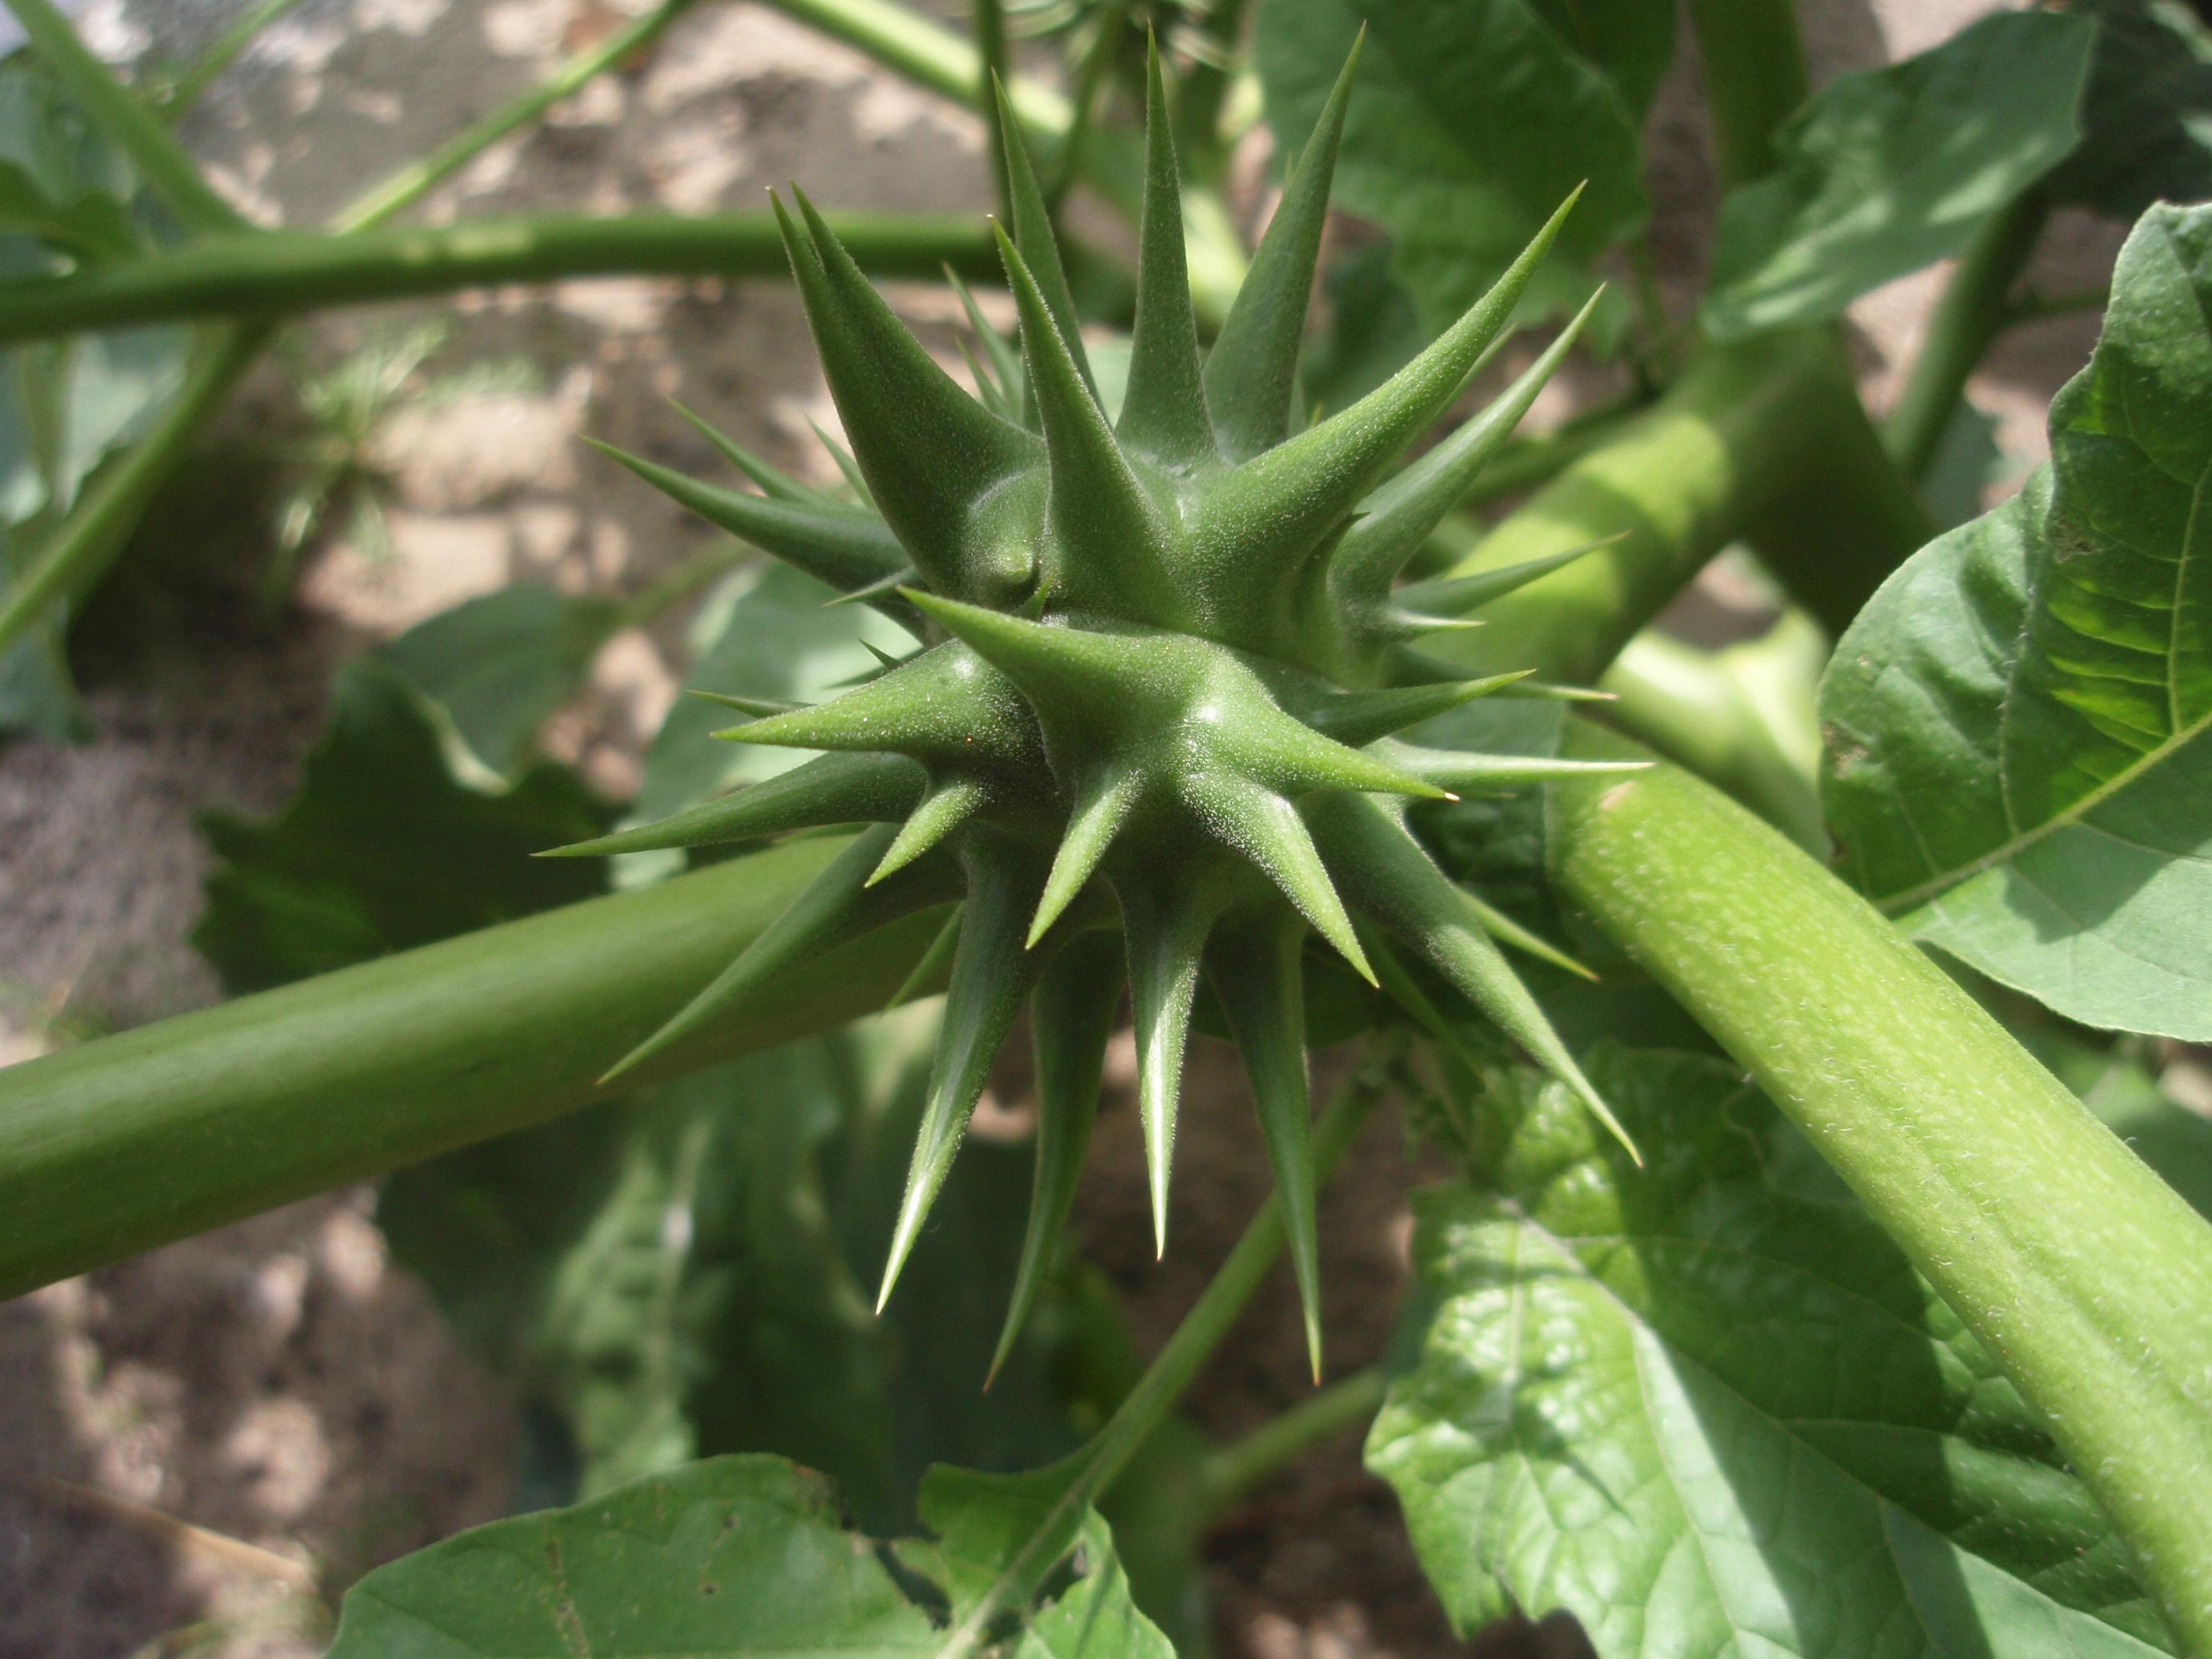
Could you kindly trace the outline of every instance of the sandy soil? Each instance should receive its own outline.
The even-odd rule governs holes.
[[[133,1024],[211,1000],[214,981],[186,943],[206,860],[191,818],[209,804],[263,813],[287,796],[334,661],[463,598],[525,573],[578,588],[630,589],[700,544],[699,527],[580,454],[580,431],[699,468],[708,458],[661,402],[672,392],[794,471],[823,472],[805,420],[831,420],[794,300],[780,286],[611,282],[468,299],[437,371],[482,368],[520,388],[409,413],[378,436],[397,556],[380,563],[338,537],[318,551],[283,628],[243,623],[234,604],[186,605],[162,651],[90,665],[91,746],[11,745],[0,754],[0,1062],[32,1054],[76,1029]],[[300,1205],[0,1307],[0,1659],[106,1659],[207,1619],[223,1655],[289,1656],[319,1649],[296,1621],[301,1563],[331,1562],[343,1574],[505,1510],[516,1430],[502,1393],[458,1353],[417,1285],[388,1267],[362,1192]],[[755,201],[762,186],[798,173],[841,205],[980,209],[986,198],[978,124],[770,12],[734,3],[701,9],[651,54],[479,161],[428,204],[433,216],[562,207],[701,209]],[[599,0],[311,0],[271,33],[188,125],[187,137],[257,217],[303,223],[541,74],[614,15]],[[1250,1502],[1208,1546],[1225,1651],[1264,1659],[1458,1653],[1410,1558],[1388,1492],[1361,1473],[1352,1436]],[[1232,1066],[1200,1054],[1223,1097],[1185,1131],[1178,1249],[1159,1267],[1140,1246],[1143,1187],[1133,1113],[1109,1109],[1082,1200],[1085,1230],[1152,1340],[1188,1305],[1263,1188]],[[1350,1369],[1378,1353],[1404,1277],[1403,1189],[1414,1173],[1395,1123],[1371,1125],[1327,1200],[1332,1364]],[[637,634],[609,647],[586,707],[560,724],[562,743],[611,791],[634,783],[636,750],[673,694],[673,636]],[[1303,1388],[1294,1296],[1279,1275],[1194,1395],[1194,1414],[1231,1433],[1295,1400]],[[1692,68],[1672,81],[1653,121],[1658,254],[1668,292],[1686,301],[1713,204]],[[1808,0],[1808,30],[1822,76],[1932,45],[1988,0]],[[2019,331],[1974,387],[2016,453],[2039,459],[2043,404],[2087,352],[2094,326],[2076,319]],[[110,54],[188,53],[229,10],[195,0],[105,0],[88,27]],[[1881,401],[1917,343],[1938,275],[1875,295],[1854,315],[1870,395]],[[2106,228],[2068,224],[2052,241],[2052,287],[2100,277],[2118,240]],[[326,362],[396,320],[387,313],[326,318],[302,333],[308,358]],[[246,393],[226,429],[242,441],[283,402],[273,369]],[[942,338],[945,302],[918,288],[894,296]],[[1559,1632],[1494,1651],[1574,1651]]]

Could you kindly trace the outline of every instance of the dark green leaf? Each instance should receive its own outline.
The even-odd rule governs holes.
[[[2130,222],[2159,200],[2189,204],[2212,196],[2212,32],[2179,0],[2069,0],[2068,9],[2095,18],[2099,34],[2082,106],[2083,137],[2078,148],[2053,173],[2045,185],[2054,200]]]
[[[1996,442],[1997,422],[1966,398],[1960,398],[1919,484],[1922,498],[1936,524],[1943,528],[1951,528],[1982,515],[1987,491],[2009,478],[2015,479],[2026,470],[2024,463],[2015,468]]]
[[[1523,303],[1528,309],[1553,310],[1587,297],[1589,277],[1574,270],[1640,225],[1646,213],[1637,126],[1607,75],[1570,47],[1527,0],[1267,0],[1257,26],[1255,52],[1272,125],[1284,146],[1301,147],[1313,128],[1363,21],[1369,35],[1346,119],[1338,172],[1338,204],[1384,225],[1395,240],[1396,270],[1432,334],[1453,322],[1579,184],[1589,185]]]
[[[942,1608],[885,1566],[871,1541],[842,1528],[835,1489],[822,1477],[776,1457],[720,1457],[629,1486],[573,1509],[519,1517],[460,1534],[368,1575],[346,1595],[332,1659],[512,1659],[518,1655],[601,1659],[799,1659],[833,1652],[850,1659],[936,1654],[943,1639]],[[1104,1522],[1091,1514],[1076,1538],[1076,1582],[1026,1616],[1017,1655],[1030,1659],[1172,1659],[1164,1638],[1133,1606]],[[988,1528],[988,1493],[969,1490],[949,1500],[942,1522],[967,1534]]]
[[[129,253],[138,243],[129,206],[136,182],[123,155],[85,116],[35,54],[24,52],[0,60],[0,236],[31,236],[68,255],[95,257]],[[11,273],[19,262],[6,261]]]
[[[926,1007],[724,1066],[615,1106],[514,1134],[389,1178],[378,1215],[400,1259],[424,1277],[477,1352],[568,1427],[586,1495],[703,1453],[773,1450],[830,1473],[864,1523],[889,1530],[912,1524],[915,1487],[930,1462],[957,1459],[1003,1468],[1050,1460],[1073,1442],[1054,1372],[1060,1334],[1044,1327],[1023,1343],[986,1396],[979,1391],[1010,1285],[1028,1188],[1027,1147],[970,1146],[914,1256],[902,1296],[879,1322],[860,1288],[878,1272],[919,1114],[937,1016]]]
[[[1784,1176],[1790,1133],[1726,1061],[1600,1048],[1589,1070],[1653,1161],[1639,1172],[1556,1085],[1501,1077],[1469,1151],[1476,1179],[1423,1194],[1416,1205],[1418,1271],[1437,1305],[1415,1364],[1395,1381],[1368,1444],[1370,1462],[1397,1487],[1419,1553],[1455,1622],[1468,1629],[1509,1608],[1572,1610],[1601,1653],[1765,1654],[1844,1659],[1891,1653],[1985,1659],[2040,1659],[2055,1653],[2125,1659],[2172,1650],[2111,1528],[1996,1365],[1856,1204]]]
[[[457,738],[478,763],[495,776],[511,776],[526,763],[545,720],[578,691],[597,653],[621,618],[621,606],[605,599],[564,595],[538,585],[517,584],[470,600],[429,618],[385,645],[376,655],[403,675],[449,720]]]
[[[2160,209],[2147,216],[2122,251],[2104,335],[2090,363],[2052,405],[2053,465],[2012,502],[1929,544],[1886,584],[1843,640],[1821,689],[1829,756],[1823,792],[1847,876],[1915,935],[2085,1024],[2212,1038],[2212,560],[2202,556],[2203,482],[2212,466],[2212,210]]]
[[[222,863],[208,881],[208,908],[193,937],[234,993],[262,988],[588,896],[604,889],[605,870],[593,861],[534,860],[532,853],[602,832],[609,812],[567,769],[541,763],[502,792],[483,792],[455,780],[436,721],[408,683],[389,666],[368,659],[343,668],[334,688],[329,727],[306,759],[301,790],[275,817],[258,824],[221,811],[206,815],[203,828]]]
[[[1638,125],[1643,121],[1671,60],[1674,46],[1675,8],[1648,0],[1530,0],[1535,11],[1572,50],[1605,72]]]
[[[2075,112],[2096,31],[2086,20],[2032,11],[1986,17],[1936,49],[1893,65],[1838,77],[1814,97],[1776,136],[1777,170],[1730,194],[1723,204],[1703,321],[1718,338],[1832,318],[1859,295],[1962,248],[1983,222],[2066,156],[2079,136]]]

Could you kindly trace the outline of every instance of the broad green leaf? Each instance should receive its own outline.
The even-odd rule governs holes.
[[[2136,1659],[2172,1650],[2112,1530],[2001,1371],[1868,1215],[1845,1195],[1784,1172],[1813,1161],[1727,1061],[1603,1048],[1589,1057],[1589,1073],[1653,1160],[1639,1172],[1558,1086],[1519,1074],[1499,1079],[1470,1156],[1474,1177],[1419,1196],[1415,1251],[1421,1285],[1437,1303],[1416,1361],[1396,1379],[1369,1440],[1369,1462],[1397,1488],[1419,1557],[1457,1626],[1468,1630],[1508,1608],[1573,1611],[1601,1655],[1759,1656]]]
[[[733,576],[704,605],[692,627],[695,661],[683,681],[687,688],[805,702],[823,701],[837,684],[877,667],[868,644],[899,655],[912,652],[915,641],[899,627],[863,605],[830,605],[835,591],[783,565],[765,561]],[[642,787],[628,815],[630,821],[647,822],[803,762],[802,751],[719,741],[710,734],[733,723],[729,709],[685,696],[672,706],[647,755]]]
[[[943,1609],[886,1567],[872,1540],[843,1528],[834,1487],[822,1477],[777,1457],[720,1457],[637,1483],[570,1509],[518,1517],[465,1533],[367,1575],[345,1595],[332,1659],[663,1659],[679,1653],[692,1659],[885,1659],[939,1652]],[[1016,1655],[1029,1659],[1172,1659],[1164,1638],[1132,1605],[1105,1524],[1091,1514],[1075,1539],[1074,1583],[1025,1614]],[[981,1519],[963,1508],[948,1518],[965,1528]]]
[[[589,861],[534,860],[533,852],[604,832],[610,813],[568,770],[546,763],[534,766],[505,791],[481,791],[455,779],[437,723],[406,680],[373,658],[347,665],[335,683],[329,726],[306,759],[300,791],[272,819],[257,824],[223,811],[205,814],[202,828],[222,863],[207,881],[208,908],[192,937],[234,993],[258,989],[525,915],[604,890],[605,871]]]
[[[1833,317],[1858,295],[1961,249],[1984,221],[2064,158],[2078,137],[2076,111],[2096,30],[2087,20],[2037,11],[1987,17],[1935,49],[1892,66],[1839,76],[1814,97],[1776,136],[1777,170],[1729,195],[1722,208],[1703,322],[1720,339]]]
[[[2212,31],[2179,0],[2070,0],[2069,9],[2096,19],[2099,33],[2082,106],[2083,137],[2078,148],[2051,176],[2045,187],[2055,201],[2130,222],[2159,200],[2189,204],[2212,196]]]
[[[596,654],[622,618],[621,606],[604,598],[565,595],[538,584],[516,584],[462,603],[411,628],[375,653],[403,674],[449,720],[457,738],[477,763],[495,776],[510,777],[524,765],[546,720],[578,692]]]
[[[1255,57],[1278,143],[1294,149],[1309,136],[1364,21],[1368,35],[1343,134],[1335,195],[1339,205],[1385,226],[1395,241],[1396,270],[1431,333],[1453,322],[1579,184],[1588,186],[1524,304],[1533,310],[1554,308],[1587,295],[1590,279],[1577,270],[1638,227],[1646,215],[1637,122],[1607,73],[1570,46],[1547,19],[1565,8],[1502,0],[1266,0],[1255,28]],[[1647,65],[1650,52],[1607,22],[1603,38],[1623,42],[1624,63]]]
[[[2212,451],[2212,210],[2155,209],[2123,248],[2105,331],[2088,368],[2062,391],[2051,412],[2053,464],[2009,503],[1925,547],[1884,586],[1844,638],[1821,687],[1828,753],[1823,793],[1847,876],[1912,934],[2085,1024],[2203,1040],[2212,1032],[2212,561],[2197,544],[2208,532],[2203,492]]]

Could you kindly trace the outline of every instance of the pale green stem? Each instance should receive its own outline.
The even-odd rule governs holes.
[[[418,160],[411,161],[331,216],[327,228],[342,235],[380,225],[406,208],[501,139],[538,119],[559,101],[575,94],[597,76],[652,42],[697,0],[666,0],[561,64],[545,81],[501,106]]]
[[[1271,1194],[1184,1319],[1110,1417],[1076,1458],[1070,1486],[1054,1507],[1055,1518],[1079,1514],[1106,1491],[1152,1433],[1159,1426],[1245,1308],[1285,1248],[1286,1233],[1279,1198]],[[1049,1521],[1038,1528],[971,1611],[934,1650],[939,1659],[981,1650],[989,1626],[1006,1608],[1013,1589],[1050,1562],[1021,1559],[1024,1551],[1042,1551],[1057,1533]],[[1355,1075],[1314,1124],[1312,1149],[1316,1181],[1326,1181],[1382,1093],[1379,1079]]]

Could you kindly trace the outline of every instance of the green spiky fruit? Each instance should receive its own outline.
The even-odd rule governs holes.
[[[1154,58],[1134,337],[1118,419],[1101,402],[1034,173],[1008,116],[1013,228],[1000,243],[1021,326],[1018,356],[976,317],[975,396],[946,376],[891,313],[802,195],[796,219],[777,205],[796,279],[847,434],[858,505],[803,487],[716,434],[714,441],[762,493],[722,489],[620,454],[630,469],[721,526],[907,624],[923,648],[830,702],[802,709],[727,697],[755,719],[721,735],[820,752],[797,769],[660,823],[564,850],[589,854],[731,842],[820,825],[868,823],[807,893],[617,1072],[708,1024],[731,1019],[794,962],[921,909],[959,902],[927,972],[950,971],[943,1036],[882,1289],[886,1297],[951,1164],[994,1056],[1028,999],[1037,1052],[1040,1115],[1033,1214],[1001,1355],[1035,1295],[1071,1202],[1122,983],[1131,990],[1157,1239],[1163,1249],[1182,1051],[1201,975],[1209,978],[1246,1061],[1281,1197],[1318,1370],[1317,1273],[1301,970],[1310,939],[1417,1006],[1427,1000],[1395,952],[1420,962],[1604,1115],[1601,1104],[1491,937],[1544,949],[1451,884],[1406,827],[1408,800],[1533,784],[1589,765],[1425,750],[1389,735],[1520,677],[1403,684],[1403,647],[1556,564],[1402,588],[1401,568],[1516,423],[1573,337],[1572,328],[1489,409],[1394,476],[1403,452],[1442,415],[1498,340],[1558,218],[1459,323],[1380,390],[1326,421],[1297,422],[1296,366],[1352,66],[1348,64],[1212,350],[1202,355],[1187,286],[1176,162]]]

